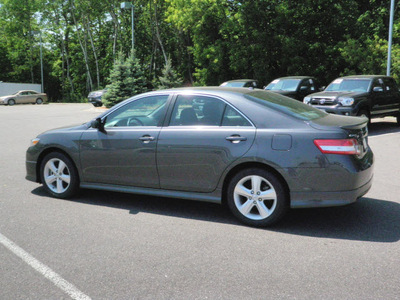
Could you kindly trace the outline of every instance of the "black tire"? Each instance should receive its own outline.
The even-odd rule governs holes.
[[[396,117],[397,121],[397,123],[400,127],[400,113],[398,113]]]
[[[15,100],[13,99],[9,99],[7,103],[10,107],[11,106],[15,104]]]
[[[263,227],[271,225],[279,221],[285,214],[289,208],[289,197],[284,185],[278,177],[271,172],[260,168],[249,168],[238,172],[231,180],[228,186],[226,198],[228,206],[233,215],[240,220],[244,224],[256,227]],[[270,197],[267,196],[269,193]]]
[[[44,187],[48,193],[57,198],[68,198],[73,196],[78,191],[79,185],[79,177],[75,167],[72,161],[65,155],[61,153],[57,152],[53,152],[46,155],[43,160],[40,167],[40,173],[41,181]]]
[[[36,104],[42,104],[43,102],[44,101],[40,98],[39,98],[37,99],[36,100]]]

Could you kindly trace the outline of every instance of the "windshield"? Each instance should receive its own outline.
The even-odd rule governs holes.
[[[321,110],[320,110],[296,100],[290,99],[281,95],[273,93],[269,93],[264,91],[256,91],[243,95],[247,98],[270,108],[284,113],[295,117],[304,120],[314,120],[324,117],[328,114]]]
[[[340,78],[335,80],[324,90],[326,91],[343,92],[341,91],[356,92],[367,92],[369,88],[371,81],[371,79],[344,79]]]
[[[277,79],[268,84],[268,86],[264,89],[268,90],[272,90],[291,91],[296,91],[297,88],[299,83],[300,83],[300,79]]]

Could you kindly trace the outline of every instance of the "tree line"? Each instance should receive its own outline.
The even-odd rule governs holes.
[[[255,78],[263,85],[277,77],[293,75],[308,75],[317,77],[325,84],[338,76],[356,74],[385,74],[386,70],[390,0],[384,0],[228,0],[134,0],[134,21],[135,49],[132,53],[131,38],[131,10],[121,9],[121,1],[113,0],[0,0],[0,68],[0,81],[13,82],[40,83],[40,37],[42,41],[44,70],[44,88],[52,101],[82,101],[90,91],[104,88],[112,82],[111,71],[120,58],[134,53],[143,74],[147,89],[155,89],[163,85],[160,81],[167,69],[173,71],[176,81],[183,85],[217,85],[227,80],[241,78]],[[392,54],[392,75],[398,79],[400,72],[400,53],[399,38],[400,20],[396,6]]]

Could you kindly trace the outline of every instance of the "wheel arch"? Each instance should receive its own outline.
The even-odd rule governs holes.
[[[252,168],[258,168],[266,170],[274,174],[280,180],[284,187],[290,204],[290,190],[286,180],[285,179],[280,172],[279,172],[273,167],[267,164],[259,162],[244,162],[237,165],[230,170],[229,171],[225,177],[223,182],[222,189],[222,196],[221,198],[223,206],[227,204],[226,194],[230,180],[239,172],[245,169]]]
[[[72,157],[65,151],[59,148],[54,147],[50,147],[41,152],[39,156],[38,157],[36,165],[36,175],[37,181],[38,183],[42,183],[41,180],[41,175],[40,173],[41,165],[45,156],[51,153],[56,152],[60,153],[64,155],[69,159],[70,159],[76,172],[78,176],[78,180],[80,180],[80,175],[76,165],[76,163]]]

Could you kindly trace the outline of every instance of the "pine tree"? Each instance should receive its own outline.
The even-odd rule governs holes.
[[[111,83],[106,87],[107,91],[103,97],[106,107],[111,107],[126,99],[138,94],[148,91],[146,78],[139,61],[134,54],[133,52],[126,60],[122,53],[120,52],[108,79]]]
[[[182,85],[182,81],[174,70],[172,66],[172,63],[170,58],[168,58],[165,66],[162,72],[162,76],[159,77],[159,81],[160,83],[158,87],[158,89],[162,89],[173,88],[178,87]]]

